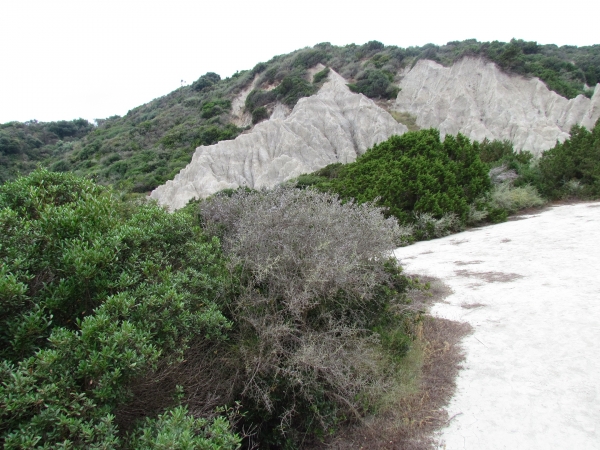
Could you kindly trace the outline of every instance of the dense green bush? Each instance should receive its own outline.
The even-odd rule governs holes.
[[[414,222],[414,213],[430,213],[437,219],[448,213],[454,213],[462,224],[466,222],[471,204],[488,192],[491,186],[486,167],[479,158],[479,145],[460,134],[456,137],[448,135],[442,143],[438,130],[428,129],[391,137],[390,139],[371,148],[355,162],[342,167],[339,171],[339,175],[331,180],[328,187],[345,198],[354,198],[360,203],[377,200],[378,204],[388,208],[388,213],[398,218],[402,224]]]
[[[214,99],[203,104],[201,110],[201,117],[207,119],[217,116],[230,109],[231,109],[231,101],[222,99]]]
[[[252,124],[256,124],[270,117],[267,109],[263,106],[260,107],[256,108],[252,111]]]
[[[600,196],[600,121],[598,121],[592,131],[588,131],[585,127],[574,125],[571,130],[571,137],[562,143],[558,143],[554,148],[543,153],[539,161],[539,167],[540,177],[538,182],[540,191],[549,198],[573,197],[592,198]]]
[[[362,93],[368,97],[373,98],[382,98],[391,99],[396,97],[399,91],[397,87],[392,84],[394,77],[392,73],[376,69],[369,69],[357,79],[356,83],[347,85],[353,92]]]
[[[213,85],[217,83],[222,79],[219,75],[213,72],[208,72],[204,75],[203,75],[197,80],[193,82],[191,88],[195,91],[202,91],[213,86]]]
[[[245,101],[245,106],[246,110],[251,112],[260,107],[265,106],[277,100],[277,93],[273,90],[267,91],[256,89],[248,94]]]
[[[152,204],[135,205],[123,203],[109,190],[72,175],[37,170],[30,175],[0,186],[0,441],[7,448],[165,448],[159,445],[167,427],[172,436],[187,436],[190,441],[225,442],[224,448],[235,448],[237,439],[222,422],[198,421],[194,416],[197,412],[177,408],[179,401],[187,395],[185,388],[160,391],[155,381],[157,371],[179,366],[189,346],[220,345],[230,325],[219,309],[227,279],[217,240],[206,239],[187,212],[171,214]],[[132,387],[146,384],[155,387],[145,398],[137,398],[133,416],[126,405],[133,400]]]
[[[327,66],[326,68],[316,73],[313,77],[313,82],[314,84],[318,84],[327,79],[328,76],[330,72],[330,70]]]

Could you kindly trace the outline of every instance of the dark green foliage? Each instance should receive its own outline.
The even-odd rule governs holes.
[[[37,170],[29,176],[0,186],[0,405],[0,441],[8,448],[140,448],[130,444],[115,420],[118,407],[131,399],[131,384],[151,375],[157,368],[176,364],[191,343],[220,342],[230,326],[215,303],[222,291],[226,279],[218,241],[205,239],[187,212],[171,214],[153,204],[135,205],[123,203],[108,190],[89,181],[72,175]],[[184,436],[209,439],[214,430],[234,448],[236,439],[219,423],[198,422],[176,406],[175,391],[155,394],[164,398],[157,411],[152,407],[141,414],[166,413],[160,418],[130,425],[134,436],[152,435],[167,419]]]
[[[389,213],[399,219],[401,223],[411,223],[414,219],[413,212],[430,213],[436,218],[440,218],[447,213],[455,213],[464,224],[471,204],[490,189],[490,182],[486,167],[479,158],[478,142],[471,143],[465,136],[447,136],[442,144],[437,129],[428,129],[393,137],[369,150],[355,162],[342,167],[337,178],[331,180],[330,187],[345,198],[354,198],[360,203],[377,200],[378,204],[387,208]]]
[[[399,91],[397,87],[392,84],[394,78],[392,73],[376,69],[370,69],[358,78],[356,83],[347,85],[353,92],[362,93],[371,98],[385,98],[390,99],[396,97]]]
[[[14,138],[6,133],[0,133],[0,152],[9,155],[16,154],[20,153],[22,147],[20,141]]]
[[[201,115],[202,118],[207,119],[220,115],[231,108],[231,101],[219,99],[215,99],[208,102],[204,103],[201,109],[202,112]]]
[[[314,66],[320,63],[325,63],[328,57],[327,53],[321,50],[310,49],[301,51],[295,56],[292,62],[292,67],[300,68],[305,70]]]
[[[267,110],[264,106],[260,106],[262,107],[255,108],[252,112],[252,124],[256,124],[268,118],[269,114]]]
[[[320,83],[326,79],[328,77],[330,70],[327,66],[326,68],[316,73],[313,77],[313,83],[316,84]]]
[[[213,86],[215,84],[219,82],[221,78],[218,74],[211,72],[207,72],[206,74],[201,76],[199,79],[192,83],[192,89],[195,91],[202,91]]]
[[[256,90],[251,91],[246,98],[245,107],[247,111],[252,111],[257,108],[265,106],[277,100],[277,93],[273,90],[267,91],[255,89]]]
[[[0,125],[0,183],[16,177],[19,172],[27,173],[34,169],[37,163],[47,158],[70,150],[75,142],[84,137],[95,128],[85,119],[77,119],[72,121],[44,122],[31,121],[23,123],[17,122],[11,122]],[[63,163],[62,168],[67,167]]]
[[[571,137],[562,143],[558,143],[554,148],[543,153],[539,163],[539,170],[541,178],[539,182],[538,188],[543,195],[554,199],[564,197],[596,198],[600,196],[600,120],[591,132],[584,127],[575,125],[571,130]]]
[[[316,92],[316,87],[300,76],[290,75],[291,76],[286,76],[275,90],[278,100],[279,100],[290,107],[294,107],[300,98],[310,96]]]
[[[87,120],[83,119],[78,119],[71,121],[66,121],[50,122],[47,127],[49,131],[57,135],[59,139],[63,139],[66,137],[81,137],[93,130],[93,126]]]

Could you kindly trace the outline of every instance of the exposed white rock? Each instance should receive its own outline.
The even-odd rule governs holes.
[[[286,118],[282,110],[273,114],[273,118],[258,124],[249,132],[241,135],[235,139],[197,148],[189,165],[172,180],[154,190],[150,196],[171,210],[183,207],[191,198],[202,198],[223,189],[244,186],[252,188],[271,187],[304,173],[311,172],[335,162],[350,163],[369,148],[395,134],[402,134],[407,130],[405,126],[396,122],[391,115],[361,94],[354,94],[348,88],[344,79],[331,70],[328,80],[316,95],[301,99]]]
[[[529,79],[504,73],[493,63],[473,58],[464,58],[451,67],[445,67],[433,61],[421,60],[411,69],[402,73],[403,78],[399,84],[401,88],[394,107],[398,112],[407,112],[417,117],[417,124],[422,127],[434,127],[439,129],[442,135],[462,133],[473,140],[496,139],[512,141],[516,150],[528,150],[536,154],[553,147],[557,142],[568,138],[571,125],[578,124],[591,128],[600,116],[600,90],[597,86],[591,100],[582,95],[569,100],[549,90],[543,82],[536,78]]]
[[[270,119],[285,119],[291,112],[290,108],[287,106],[281,103],[277,103],[274,108],[272,113],[270,117]]]

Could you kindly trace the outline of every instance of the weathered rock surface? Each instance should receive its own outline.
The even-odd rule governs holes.
[[[222,141],[214,145],[198,147],[190,163],[172,180],[154,190],[150,196],[171,210],[183,207],[191,198],[202,198],[223,189],[244,186],[252,188],[271,187],[301,174],[311,172],[335,162],[348,163],[371,147],[395,134],[402,134],[407,130],[405,126],[396,122],[391,115],[361,94],[354,94],[348,88],[344,79],[332,71],[328,80],[316,95],[301,99],[286,118],[284,111],[279,111],[269,120],[259,123],[249,132],[229,141]]]
[[[537,78],[528,79],[518,76],[511,76],[499,70],[495,64],[472,58],[465,58],[450,67],[445,67],[432,61],[421,60],[411,70],[407,71],[399,85],[401,90],[392,109],[416,116],[418,125],[425,128],[434,127],[439,129],[442,135],[462,133],[473,140],[496,139],[512,141],[516,150],[528,150],[536,154],[553,147],[557,140],[562,141],[567,138],[572,125],[579,124],[591,128],[600,116],[600,89],[597,85],[591,100],[581,95],[569,101],[549,89]]]

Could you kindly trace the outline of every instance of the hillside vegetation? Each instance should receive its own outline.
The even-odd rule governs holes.
[[[418,283],[406,277],[388,252],[406,241],[442,236],[483,220],[499,221],[518,209],[543,204],[539,191],[548,199],[600,197],[600,120],[592,131],[574,126],[571,138],[534,160],[530,154],[514,152],[509,142],[472,142],[460,135],[441,140],[437,129],[422,130],[395,136],[365,152],[354,164],[329,166],[290,185],[262,191],[228,190],[171,214],[152,202],[138,202],[83,177],[40,169],[0,187],[0,443],[7,448],[173,448],[232,448],[296,448],[323,440],[353,420],[378,413],[388,392],[402,392],[406,380],[399,376],[415,364],[409,356],[418,343],[423,304],[412,302],[408,293]]]
[[[553,90],[569,98],[582,94],[590,96],[592,87],[600,80],[600,45],[584,47],[545,45],[518,40],[507,43],[468,40],[439,46],[429,44],[422,47],[399,48],[372,41],[365,44],[339,47],[324,43],[276,57],[225,79],[214,73],[207,73],[191,84],[129,111],[124,117],[116,116],[100,120],[94,127],[83,119],[45,123],[33,121],[23,123],[11,122],[0,125],[0,182],[13,179],[20,173],[27,174],[39,163],[56,171],[69,171],[130,192],[147,192],[170,179],[189,163],[196,147],[234,138],[245,129],[232,123],[232,100],[255,80],[255,88],[246,99],[245,110],[255,124],[268,117],[277,101],[293,107],[299,98],[313,94],[326,79],[328,68],[333,69],[349,80],[351,89],[373,98],[392,98],[398,93],[395,84],[398,71],[413,65],[420,59],[431,59],[447,66],[465,56],[477,56],[493,61],[506,72],[539,77]],[[308,70],[320,62],[326,69],[310,78]]]
[[[571,137],[544,153],[536,160],[530,152],[515,152],[510,141],[494,141],[472,142],[461,134],[454,136],[448,135],[441,142],[438,129],[429,129],[409,132],[376,145],[351,164],[333,164],[310,174],[304,174],[291,182],[301,189],[310,187],[336,194],[347,201],[373,202],[385,208],[385,214],[393,216],[403,225],[413,228],[411,239],[427,239],[444,235],[483,221],[499,222],[505,220],[509,214],[524,208],[540,206],[546,201],[572,198],[591,199],[600,198],[600,120],[591,132],[579,125],[571,128]]]

